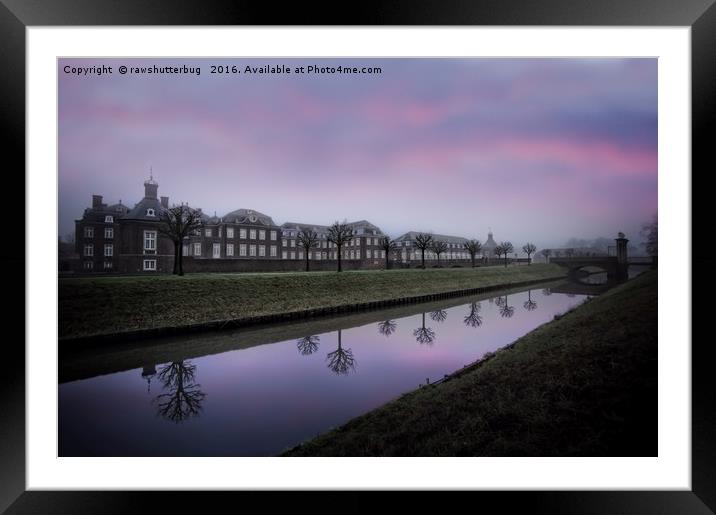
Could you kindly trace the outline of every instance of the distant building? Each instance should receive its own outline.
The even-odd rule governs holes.
[[[495,252],[497,244],[493,238],[493,234],[490,228],[488,234],[488,238],[482,246],[482,255],[486,258],[493,258],[498,257]]]
[[[422,252],[415,244],[415,237],[422,233],[415,231],[411,231],[402,235],[395,239],[397,246],[396,258],[401,262],[409,264],[422,261]],[[469,240],[463,237],[430,233],[434,241],[441,241],[447,244],[447,250],[441,256],[441,261],[462,260],[470,260],[470,256],[464,246]],[[426,249],[425,256],[425,260],[437,260],[437,256],[432,250]]]

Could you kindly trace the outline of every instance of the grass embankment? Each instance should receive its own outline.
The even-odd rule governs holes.
[[[309,442],[288,451],[287,455],[332,456],[657,456],[657,272],[649,272],[579,307],[559,319],[544,325],[522,337],[512,346],[434,386],[423,387]]]
[[[59,337],[66,338],[118,333],[126,331],[174,327],[226,320],[236,321],[253,317],[347,305],[498,285],[507,285],[527,281],[560,277],[567,273],[556,265],[533,265],[517,267],[490,267],[471,269],[450,269],[355,271],[339,273],[321,272],[242,274],[190,274],[183,276],[76,278],[59,280]]]

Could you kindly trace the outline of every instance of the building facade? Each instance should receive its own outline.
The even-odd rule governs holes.
[[[111,205],[104,204],[102,195],[92,195],[92,206],[85,209],[82,218],[75,221],[75,249],[79,258],[73,271],[89,273],[167,273],[172,271],[174,264],[174,246],[172,241],[162,233],[162,214],[169,206],[169,197],[158,197],[159,184],[151,176],[144,184],[144,197],[130,209],[121,202]],[[305,251],[298,241],[298,234],[303,230],[315,231],[318,236],[318,245],[308,253],[308,259],[314,261],[336,261],[338,249],[335,244],[328,241],[329,226],[295,222],[287,222],[278,226],[270,216],[252,209],[240,208],[221,216],[208,216],[199,208],[194,208],[200,213],[201,225],[183,241],[181,250],[185,268],[192,271],[209,270],[261,270],[254,263],[265,263],[266,269],[291,270],[291,265],[277,265],[276,261],[305,261]],[[342,250],[342,260],[353,262],[352,268],[376,267],[385,263],[385,252],[380,245],[380,240],[384,235],[380,228],[365,220],[347,223],[353,230],[354,237]],[[252,267],[243,266],[250,261]]]

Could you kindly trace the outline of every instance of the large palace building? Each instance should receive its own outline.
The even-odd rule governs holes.
[[[270,216],[255,210],[239,208],[221,217],[207,215],[200,210],[201,226],[185,239],[182,248],[184,270],[189,271],[276,271],[301,269],[307,256],[312,263],[312,269],[334,266],[338,250],[334,244],[328,241],[328,226],[298,222],[287,222],[278,226]],[[151,177],[144,184],[144,197],[131,208],[119,202],[111,205],[104,204],[102,195],[92,195],[92,207],[86,208],[81,219],[75,220],[75,251],[79,257],[70,268],[77,272],[147,273],[172,271],[174,262],[174,244],[160,232],[162,210],[169,208],[169,197],[157,197],[159,184]],[[365,220],[347,223],[353,230],[354,237],[341,251],[347,269],[382,267],[385,263],[386,251],[380,246],[380,239],[385,235],[380,228]],[[409,266],[420,262],[420,254],[414,244],[415,232],[409,232],[395,239],[397,248],[389,258],[396,265]],[[441,262],[470,262],[470,256],[462,245],[469,240],[461,237],[433,234],[434,240],[446,242],[448,249],[441,257]],[[306,250],[299,244],[298,235],[303,230],[315,231],[318,236],[318,245],[305,255]],[[436,259],[434,253],[426,252],[426,259]]]

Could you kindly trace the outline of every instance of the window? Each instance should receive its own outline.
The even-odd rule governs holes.
[[[107,257],[112,257],[113,255],[113,244],[105,244],[104,247],[104,256]]]
[[[282,259],[287,259],[288,256],[286,255],[288,254],[287,251],[282,251]]]
[[[93,268],[93,262],[91,261],[85,261],[84,264],[84,268],[88,270],[94,269]]]
[[[201,243],[194,243],[194,255],[197,256],[201,256],[202,252],[201,247]]]
[[[251,229],[249,232],[249,239],[256,239],[256,231],[255,229]]]
[[[234,238],[234,228],[232,227],[228,227],[227,226],[226,233],[227,238],[232,239]]]
[[[226,247],[226,253],[227,257],[230,256],[234,257],[234,244],[227,244]]]
[[[266,238],[266,231],[264,230],[259,230],[259,239],[261,240],[265,240]]]
[[[384,260],[385,256],[385,250],[381,250],[380,253],[381,254],[381,258],[383,258]]]
[[[246,239],[246,229],[240,228],[239,231],[239,238],[242,239]]]
[[[240,244],[239,247],[239,256],[244,257],[247,255],[247,248],[246,244]]]
[[[211,237],[212,235],[212,229],[210,228],[206,228],[205,231],[205,237]]]
[[[147,259],[143,260],[143,270],[146,271],[155,271],[156,269],[156,260],[152,259]]]
[[[259,245],[258,248],[258,253],[259,257],[265,257],[266,254],[265,249],[266,251],[266,246],[264,245]]]
[[[104,231],[104,238],[107,239],[113,239],[113,228],[105,228]]]
[[[222,257],[220,255],[221,245],[218,243],[214,243],[212,247],[212,257],[214,258],[218,258]]]
[[[94,228],[92,227],[85,227],[84,230],[84,237],[87,238],[93,238],[94,236]]]
[[[295,247],[296,245],[296,241],[294,240],[290,240],[290,247]]]
[[[355,242],[356,242],[356,246],[360,246],[361,244],[361,239],[356,239]]]
[[[144,253],[156,253],[156,231],[144,231]]]
[[[182,250],[182,255],[184,256],[188,256],[189,254],[189,246],[188,244],[184,244]]]
[[[91,244],[89,244],[84,246],[84,256],[93,256],[94,254],[94,246]]]
[[[282,239],[282,245],[283,247],[287,247],[288,245],[288,240],[284,239]]]
[[[219,238],[220,237],[222,236],[222,228],[220,225],[217,230],[217,234]]]
[[[299,251],[298,253],[298,257],[299,259],[303,259],[304,255],[303,251]]]
[[[113,217],[112,215],[109,215],[105,216],[105,223],[113,223]]]
[[[255,257],[256,255],[256,245],[249,245],[249,256],[251,257]]]
[[[275,245],[271,245],[270,248],[270,257],[277,257],[277,246]]]
[[[370,259],[372,257],[371,253],[372,254],[371,250],[366,250],[366,257]]]
[[[273,231],[270,231],[270,238],[272,241],[276,241],[277,239],[277,232],[275,230],[271,230]]]
[[[104,269],[112,269],[113,267],[113,265],[111,261],[105,261],[103,265],[104,267]]]
[[[374,241],[374,245],[377,245],[375,246],[379,245],[379,238],[374,238],[373,241]]]
[[[290,259],[295,259],[295,253],[296,255],[295,251],[291,251],[293,252],[290,252]]]
[[[155,210],[152,208],[148,208],[146,211],[146,216],[153,217],[155,216]]]
[[[354,259],[354,252],[352,249],[350,252],[350,259]]]

